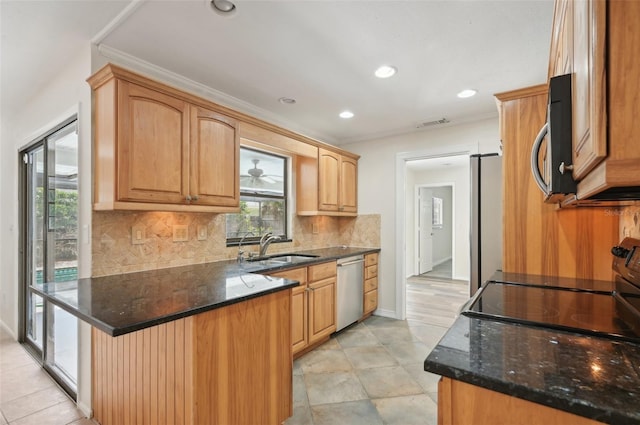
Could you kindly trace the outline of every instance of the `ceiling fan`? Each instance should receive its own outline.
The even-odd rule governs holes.
[[[282,176],[270,175],[264,174],[264,172],[261,168],[257,168],[260,161],[259,159],[251,159],[252,163],[254,164],[254,168],[249,168],[246,175],[240,175],[241,178],[249,179],[254,184],[259,184],[263,181],[267,183],[274,184],[282,180]]]

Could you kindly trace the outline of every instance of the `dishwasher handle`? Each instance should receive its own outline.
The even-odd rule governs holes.
[[[362,263],[364,262],[364,259],[360,259],[356,260],[342,263],[338,263],[337,266],[340,267],[347,266],[355,264]]]

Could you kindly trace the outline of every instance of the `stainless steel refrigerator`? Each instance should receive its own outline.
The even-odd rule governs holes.
[[[470,295],[474,294],[482,284],[497,270],[502,269],[502,158],[497,153],[489,154],[471,155],[470,159],[471,181],[471,227],[470,231],[471,251],[471,270]]]

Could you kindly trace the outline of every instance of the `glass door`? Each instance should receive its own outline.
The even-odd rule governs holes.
[[[41,361],[44,367],[71,395],[75,397],[77,377],[77,342],[78,324],[76,318],[58,307],[45,301],[38,293],[38,287],[44,283],[77,280],[78,228],[78,155],[77,120],[73,118],[27,148],[22,152],[23,170],[21,213],[23,218],[22,247],[23,258],[22,285],[23,301],[21,320],[22,340]]]

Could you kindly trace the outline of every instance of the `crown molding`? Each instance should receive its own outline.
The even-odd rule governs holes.
[[[337,144],[335,138],[324,134],[320,134],[302,127],[279,116],[252,104],[200,83],[181,75],[104,44],[97,44],[98,53],[113,63],[144,75],[221,105],[297,133],[304,136],[332,144]]]

